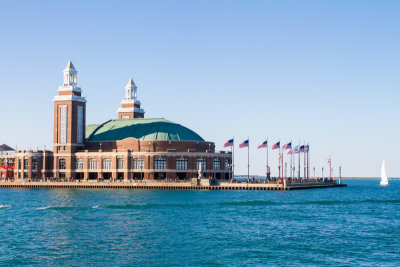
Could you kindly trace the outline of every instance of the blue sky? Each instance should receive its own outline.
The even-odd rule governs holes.
[[[148,117],[162,117],[189,127],[221,149],[224,141],[235,135],[237,143],[250,137],[251,174],[265,174],[265,151],[256,150],[257,145],[268,137],[271,142],[308,141],[311,147],[311,166],[316,166],[318,174],[322,162],[326,169],[328,155],[332,155],[334,175],[341,164],[344,176],[379,176],[381,161],[385,158],[389,176],[398,177],[400,172],[398,107],[400,80],[398,74],[400,70],[400,2],[394,1],[128,1],[0,1],[0,60],[0,84],[2,119],[0,135],[0,142],[26,149],[46,146],[50,148],[52,143],[53,111],[52,99],[62,81],[62,71],[70,58],[78,71],[78,82],[87,98],[87,124],[99,123],[116,117],[116,112],[124,95],[124,87],[131,76],[138,87],[138,97]],[[247,150],[236,148],[236,174],[247,174]],[[270,151],[272,173],[277,174],[278,154]]]

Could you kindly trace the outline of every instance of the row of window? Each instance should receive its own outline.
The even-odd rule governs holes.
[[[37,169],[37,159],[36,157],[32,157],[32,169]],[[24,159],[23,162],[24,169],[28,169],[29,167],[29,163],[28,159]],[[18,165],[19,169],[22,169],[22,161],[20,158],[18,161]]]
[[[166,158],[154,158],[154,168],[159,170],[166,169]],[[188,160],[182,158],[176,160],[176,170],[184,170],[188,169]],[[133,169],[138,169],[136,170],[144,169],[144,158],[134,158],[133,161]],[[102,170],[108,170],[112,169],[112,159],[102,159]],[[98,170],[98,160],[94,158],[89,159],[89,170]],[[196,168],[199,169],[201,163],[201,167],[203,170],[207,169],[207,163],[206,159],[201,158],[197,160],[197,164]],[[76,169],[80,170],[84,169],[84,159],[76,159]],[[214,159],[213,164],[213,170],[220,170],[221,163],[220,159]],[[117,161],[117,169],[124,169],[124,159],[120,158]],[[59,159],[59,169],[65,169],[66,167],[65,159]],[[225,170],[229,169],[229,162],[226,158],[225,163]]]

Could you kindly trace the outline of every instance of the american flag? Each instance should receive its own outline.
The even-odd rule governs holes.
[[[248,147],[249,145],[249,140],[247,140],[243,141],[243,142],[239,144],[239,148]]]
[[[268,144],[267,143],[269,142],[265,141],[257,147],[257,149],[264,148],[264,147],[268,147]]]
[[[305,147],[303,144],[301,147],[300,145],[299,152],[305,152]]]
[[[226,147],[233,146],[234,142],[234,139],[229,139],[231,140],[227,140],[224,144],[223,147],[224,145],[224,149]]]
[[[287,154],[290,155],[288,154],[293,154],[293,153],[292,149],[290,149]]]
[[[282,149],[284,150],[289,149],[291,149],[291,142],[290,142],[286,144],[285,144]]]
[[[280,142],[275,143],[272,147],[272,150],[280,148]]]
[[[300,153],[300,149],[299,146],[297,146],[292,150],[292,154],[296,154]]]

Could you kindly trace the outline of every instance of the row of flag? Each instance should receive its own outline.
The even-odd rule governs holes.
[[[282,146],[282,150],[289,150],[287,154],[291,154],[306,153],[309,151],[309,145],[299,145],[292,148],[292,142],[290,142]],[[234,144],[234,139],[230,139],[225,142],[224,143],[224,148],[235,145]],[[249,145],[249,139],[246,140],[239,144],[239,148],[248,147]],[[273,144],[272,146],[272,150],[279,149],[281,148],[280,141],[278,142]],[[264,142],[260,144],[257,148],[258,149],[268,147],[268,141],[264,141]]]

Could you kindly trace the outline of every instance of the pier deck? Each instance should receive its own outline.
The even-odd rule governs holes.
[[[137,182],[86,182],[88,181],[80,182],[35,182],[13,181],[0,181],[0,188],[63,188],[104,189],[153,189],[176,190],[282,190],[294,190],[307,189],[322,188],[343,187],[347,184],[325,183],[314,183],[294,184],[290,184],[285,187],[281,184],[275,184],[269,183],[265,184],[261,183],[260,184],[254,183],[237,183],[221,182],[220,185],[214,186],[195,186],[188,182],[153,182],[151,181],[135,183]]]

